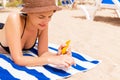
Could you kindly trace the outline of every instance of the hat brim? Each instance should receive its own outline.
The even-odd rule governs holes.
[[[34,13],[45,12],[53,10],[54,12],[54,10],[57,11],[61,10],[63,8],[61,8],[57,6],[50,6],[48,7],[42,7],[32,8],[28,8],[24,7],[21,11],[25,13]]]

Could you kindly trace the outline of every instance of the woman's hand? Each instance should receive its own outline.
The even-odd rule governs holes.
[[[55,65],[59,67],[60,66],[67,68],[68,68],[73,65],[75,64],[75,62],[72,56],[66,55],[55,55],[50,57],[49,57],[48,61],[50,62],[48,63]]]
[[[65,44],[61,44],[58,49],[58,55],[62,55],[63,54],[62,51],[63,48],[66,47],[67,44],[63,43]],[[72,47],[68,46],[65,54],[63,55],[70,55],[71,57],[71,48]]]
[[[43,54],[38,58],[44,59],[41,61],[45,62],[43,61],[47,62],[44,64],[51,64],[55,65],[59,67],[60,66],[67,68],[71,67],[70,66],[75,64],[75,62],[72,56],[68,55],[67,54],[63,55],[54,54],[50,52],[46,52]]]

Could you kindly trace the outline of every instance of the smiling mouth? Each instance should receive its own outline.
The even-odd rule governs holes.
[[[45,27],[47,25],[43,24],[38,24],[42,27]]]

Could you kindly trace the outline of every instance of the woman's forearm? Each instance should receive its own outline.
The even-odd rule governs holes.
[[[47,59],[43,57],[35,57],[27,56],[24,56],[20,57],[14,60],[15,63],[21,66],[40,66],[44,65],[48,63]]]
[[[26,56],[16,57],[14,60],[15,63],[21,66],[40,66],[45,65],[50,63],[49,58],[49,57],[53,56],[52,57],[56,55],[49,52],[46,52],[44,53],[40,56],[38,57]]]

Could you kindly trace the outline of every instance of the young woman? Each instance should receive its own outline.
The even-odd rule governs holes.
[[[60,10],[60,8],[55,5],[55,1],[53,0],[23,0],[24,4],[24,6],[21,13],[14,12],[10,13],[5,24],[6,25],[1,24],[0,35],[0,53],[10,54],[14,62],[19,65],[24,66],[35,66],[40,65],[53,64],[59,66],[60,65],[67,67],[67,68],[74,64],[74,61],[72,57],[70,52],[71,52],[69,48],[66,55],[61,55],[61,49],[65,46],[63,45],[62,45],[59,47],[58,54],[54,54],[48,51],[48,24],[51,19],[51,18],[55,11]],[[23,55],[22,51],[24,50],[28,50],[34,47],[35,43],[38,38],[38,57],[24,56]]]

